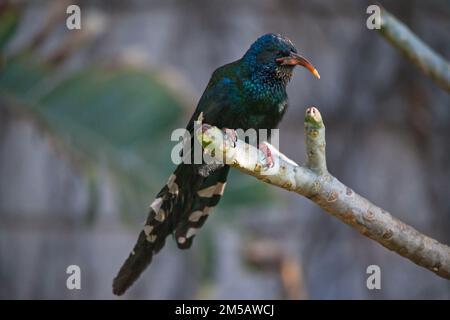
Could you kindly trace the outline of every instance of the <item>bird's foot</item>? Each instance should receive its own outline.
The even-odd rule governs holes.
[[[272,168],[274,165],[274,161],[271,150],[265,142],[263,142],[258,145],[258,149],[264,154],[263,162],[264,160],[264,166],[267,168]]]
[[[226,136],[227,137],[231,140],[233,149],[235,146],[236,148],[236,143],[238,139],[238,137],[236,131],[234,129],[224,128],[222,130]]]

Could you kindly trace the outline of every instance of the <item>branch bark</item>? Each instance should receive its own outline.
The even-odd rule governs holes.
[[[395,47],[401,51],[412,63],[416,65],[428,76],[443,89],[450,92],[450,65],[445,59],[435,52],[412,32],[409,28],[399,21],[385,9],[381,9],[381,27],[379,30],[380,34],[390,42]]]
[[[450,247],[439,242],[419,232],[415,229],[392,216],[389,212],[377,206],[355,192],[328,172],[326,162],[325,151],[325,129],[320,112],[312,106],[306,110],[305,121],[305,131],[307,155],[306,164],[301,166],[289,159],[268,143],[275,164],[269,168],[263,152],[241,140],[236,141],[217,127],[203,125],[201,130],[196,131],[197,138],[202,144],[205,153],[212,157],[217,161],[222,161],[241,171],[265,182],[299,194],[306,197],[314,202],[324,210],[358,231],[365,236],[371,238],[387,248],[444,278],[450,279]]]

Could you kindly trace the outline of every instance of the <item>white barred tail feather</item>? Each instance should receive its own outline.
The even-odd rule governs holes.
[[[153,255],[161,250],[165,243],[166,237],[172,233],[175,237],[178,248],[186,249],[191,246],[196,233],[206,220],[213,207],[217,205],[223,193],[230,166],[196,165],[180,164],[170,177],[167,183],[157,195],[150,207],[150,211],[145,224],[132,251],[122,266],[113,282],[113,294],[122,295],[135,281],[151,262]]]

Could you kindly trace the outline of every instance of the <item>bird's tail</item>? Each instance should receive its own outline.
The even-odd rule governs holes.
[[[217,205],[223,192],[229,168],[226,166],[205,174],[199,173],[199,168],[194,165],[181,164],[170,177],[167,183],[157,195],[150,207],[150,211],[144,227],[140,233],[136,244],[119,271],[113,282],[113,294],[122,295],[135,281],[151,262],[153,255],[160,251],[163,246],[168,235],[173,234],[179,248],[185,249],[190,247],[196,232],[204,223],[213,206]]]

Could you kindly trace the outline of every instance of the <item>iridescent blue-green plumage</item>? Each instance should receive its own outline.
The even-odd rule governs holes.
[[[203,122],[220,128],[239,129],[272,129],[277,127],[287,108],[286,86],[291,77],[294,66],[278,63],[277,58],[285,57],[297,52],[291,41],[279,35],[269,33],[257,39],[241,59],[221,67],[215,70],[187,127],[188,131],[193,131],[195,121],[203,112]],[[113,292],[120,295],[134,282],[151,261],[153,254],[158,252],[164,245],[166,236],[173,234],[179,248],[189,248],[197,231],[204,223],[213,207],[217,205],[223,193],[229,168],[225,165],[208,165],[180,164],[167,183],[158,194],[152,205],[145,225],[132,252],[122,267],[113,284]]]

